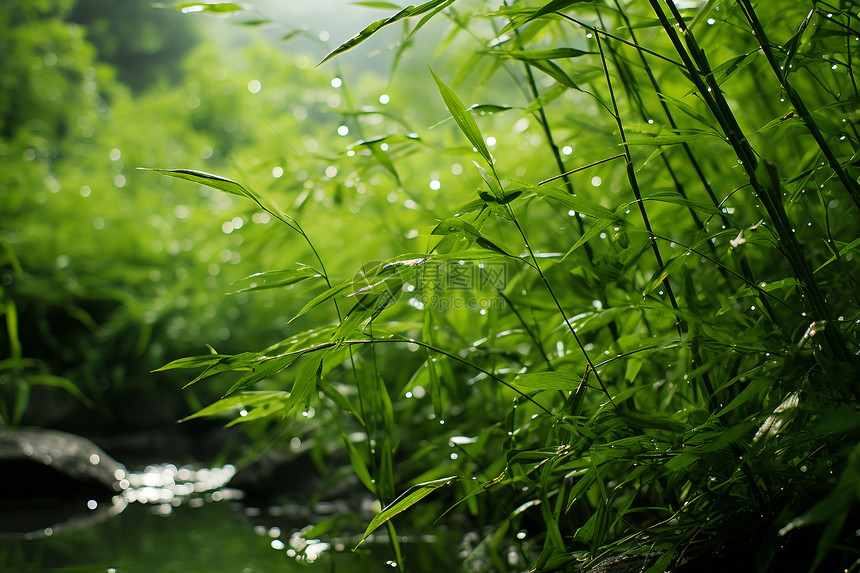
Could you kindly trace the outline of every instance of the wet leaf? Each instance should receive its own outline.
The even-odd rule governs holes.
[[[335,297],[344,292],[352,286],[352,281],[347,281],[345,282],[330,288],[324,291],[315,297],[304,306],[288,323],[290,323],[320,304]]]
[[[318,66],[324,63],[330,59],[358,45],[366,40],[382,28],[403,19],[423,14],[442,5],[450,4],[452,0],[432,0],[418,6],[409,6],[401,10],[389,18],[379,20],[371,24],[365,28],[355,36],[342,44],[327,55],[319,62]]]
[[[210,3],[202,2],[187,2],[169,6],[185,14],[204,12],[221,13],[221,14],[242,11],[247,9],[245,5],[229,2],[214,2]]]
[[[257,383],[268,377],[273,375],[286,368],[296,360],[298,354],[279,356],[268,358],[262,358],[251,367],[249,371],[245,374],[229,388],[225,394],[227,396],[237,391]]]
[[[325,354],[321,351],[317,351],[310,356],[300,370],[290,392],[290,396],[287,408],[289,414],[300,407],[305,409],[310,405],[310,401],[316,392],[317,385],[321,375],[322,367],[322,361]]]
[[[471,112],[467,111],[464,105],[457,96],[431,69],[431,73],[436,83],[445,104],[458,126],[473,146],[490,166],[494,163],[478,126]]]
[[[397,499],[385,508],[373,518],[356,546],[357,548],[376,528],[385,523],[393,517],[409,508],[434,491],[457,480],[457,476],[451,476],[415,485],[410,488]]]
[[[235,286],[244,283],[249,285],[236,290],[233,294],[244,292],[255,291],[285,287],[295,284],[310,278],[320,277],[322,276],[319,272],[312,268],[304,265],[298,265],[293,269],[289,269],[256,273],[232,284]]]

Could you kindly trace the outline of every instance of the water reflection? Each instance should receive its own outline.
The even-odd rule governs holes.
[[[20,477],[18,486],[4,479],[3,521],[25,526],[17,535],[0,535],[0,559],[5,571],[200,571],[204,570],[257,571],[289,571],[316,562],[327,570],[372,572],[391,570],[389,542],[385,533],[371,535],[358,552],[353,552],[364,526],[380,508],[370,496],[342,494],[343,498],[315,503],[279,503],[248,506],[241,491],[227,487],[237,471],[234,466],[200,467],[167,463],[147,465],[140,471],[130,471],[85,438],[48,430],[26,429],[17,431],[0,431],[0,457],[5,477]],[[454,540],[425,534],[399,535],[407,562],[454,566],[456,540],[462,536],[452,531]],[[70,516],[31,526],[25,520],[43,517],[40,509],[57,510],[60,503],[48,494],[60,495]],[[26,486],[44,497],[34,510],[31,499],[21,499]],[[5,501],[16,500],[20,507],[10,512]],[[37,476],[39,471],[50,472],[51,483]],[[469,437],[457,437],[455,441],[469,441]],[[13,460],[27,465],[7,465]],[[287,490],[284,495],[295,495],[295,491]]]

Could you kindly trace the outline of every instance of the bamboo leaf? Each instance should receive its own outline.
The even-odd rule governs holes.
[[[227,396],[237,391],[252,385],[286,368],[296,360],[298,354],[287,355],[268,358],[263,358],[249,369],[251,370],[244,375],[228,389],[224,396]]]
[[[478,126],[471,112],[469,112],[461,101],[457,96],[431,69],[431,73],[437,85],[444,102],[458,126],[480,155],[486,160],[490,166],[494,163]]]
[[[304,265],[298,265],[293,269],[289,269],[256,273],[237,281],[232,285],[238,285],[242,283],[248,283],[248,286],[242,287],[232,293],[234,294],[245,292],[255,291],[285,287],[298,283],[310,278],[320,277],[322,276],[319,272],[312,268]]]
[[[496,241],[492,240],[481,234],[481,232],[472,225],[456,217],[452,217],[440,222],[433,230],[430,234],[437,235],[447,235],[461,233],[466,235],[479,246],[510,258],[521,260],[510,249]]]
[[[585,55],[594,54],[595,52],[569,48],[557,48],[553,49],[520,50],[502,51],[493,51],[492,53],[501,57],[510,58],[525,61],[550,60],[581,57]]]
[[[356,475],[365,486],[371,493],[376,494],[376,486],[369,472],[366,464],[361,456],[347,436],[342,434],[349,456],[351,465]]]
[[[589,240],[596,236],[606,228],[616,222],[611,219],[599,219],[584,233],[564,255],[561,260],[563,261],[577,249]]]
[[[410,488],[397,499],[385,508],[373,518],[356,546],[356,548],[377,528],[399,513],[403,512],[437,489],[449,484],[458,477],[456,476],[451,476],[415,485]]]
[[[183,368],[195,368],[205,366],[210,366],[226,359],[234,357],[231,355],[210,354],[206,355],[186,357],[175,360],[157,369],[150,372],[158,372],[172,369]]]
[[[290,394],[289,402],[287,406],[288,413],[292,412],[299,406],[307,408],[316,390],[321,374],[324,355],[322,352],[315,352],[303,366],[299,372],[293,384]]]
[[[518,9],[519,15],[512,17],[510,23],[504,27],[498,35],[500,36],[535,19],[545,16],[550,15],[554,12],[561,11],[575,4],[584,3],[588,3],[592,0],[554,0],[537,9]]]
[[[67,378],[48,374],[37,374],[28,376],[26,380],[31,385],[38,385],[55,387],[63,389],[89,408],[95,408],[95,403],[80,390],[80,388]]]
[[[347,51],[365,41],[382,28],[403,19],[423,14],[431,10],[435,9],[441,5],[450,4],[452,0],[432,0],[418,6],[409,6],[401,10],[389,18],[379,20],[371,24],[365,28],[355,36],[342,44],[327,55],[316,65],[319,66],[337,55]]]
[[[246,6],[240,4],[229,2],[214,2],[210,3],[204,2],[187,2],[168,6],[161,4],[156,4],[153,6],[162,7],[168,7],[173,8],[179,11],[183,14],[187,14],[205,12],[221,13],[222,14],[248,10]]]
[[[525,392],[550,390],[575,391],[579,385],[580,381],[578,375],[567,372],[554,371],[550,372],[528,373],[518,375],[511,383],[516,388]]]
[[[150,168],[137,167],[138,170],[151,171],[165,175],[198,183],[231,194],[248,198],[257,201],[256,195],[235,181],[216,175],[200,171],[187,169],[172,169]]]
[[[342,293],[352,286],[352,281],[347,281],[325,290],[310,301],[287,323],[289,324],[313,308],[326,301]]]
[[[288,393],[281,391],[260,391],[258,392],[245,392],[221,399],[206,407],[180,420],[182,422],[196,418],[216,415],[242,407],[251,407],[262,403],[275,397],[285,397]]]
[[[569,193],[565,190],[550,186],[541,186],[533,189],[535,193],[543,197],[556,200],[569,210],[584,214],[599,219],[620,219],[615,213],[600,204]]]
[[[664,264],[662,269],[655,274],[643,290],[642,292],[643,296],[647,295],[660,285],[670,274],[685,264],[688,259],[684,253],[671,259]]]

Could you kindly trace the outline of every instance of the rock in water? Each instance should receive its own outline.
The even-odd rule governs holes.
[[[110,515],[112,497],[123,489],[119,483],[129,475],[125,468],[88,439],[60,431],[36,428],[0,429],[0,473],[3,477],[0,490],[0,534],[4,537],[22,537],[29,538],[51,535],[59,527],[70,527]]]

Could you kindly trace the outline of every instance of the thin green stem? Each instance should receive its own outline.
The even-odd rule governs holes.
[[[688,75],[720,124],[739,159],[744,166],[752,188],[766,209],[781,243],[781,250],[798,278],[817,319],[831,321],[830,310],[796,239],[781,201],[778,176],[772,166],[766,166],[764,175],[769,178],[769,185],[762,184],[757,175],[758,160],[729,107],[714,77],[706,57],[699,47],[672,0],[665,0],[678,25],[678,30],[668,21],[658,0],[649,0],[660,22],[688,69]],[[837,328],[828,328],[824,332],[829,348],[837,358],[844,361],[850,358],[842,333]],[[679,37],[679,31],[683,34],[686,45],[686,50]]]
[[[515,225],[519,234],[523,240],[533,266],[538,273],[556,307],[563,319],[565,324],[572,335],[587,363],[587,368],[594,371],[597,380],[602,390],[609,400],[614,405],[611,395],[602,380],[599,373],[594,367],[593,363],[560,303],[555,293],[544,274],[532,249],[528,239],[509,203],[506,206],[508,213]],[[492,172],[497,182],[501,185],[500,181],[494,167],[491,165]]]
[[[782,69],[777,61],[769,40],[749,0],[740,0],[740,5],[767,60],[798,115],[802,120],[831,167],[851,197],[857,207],[860,208],[860,185],[849,176],[834,154],[811,115],[802,98],[788,81],[788,72]]]

